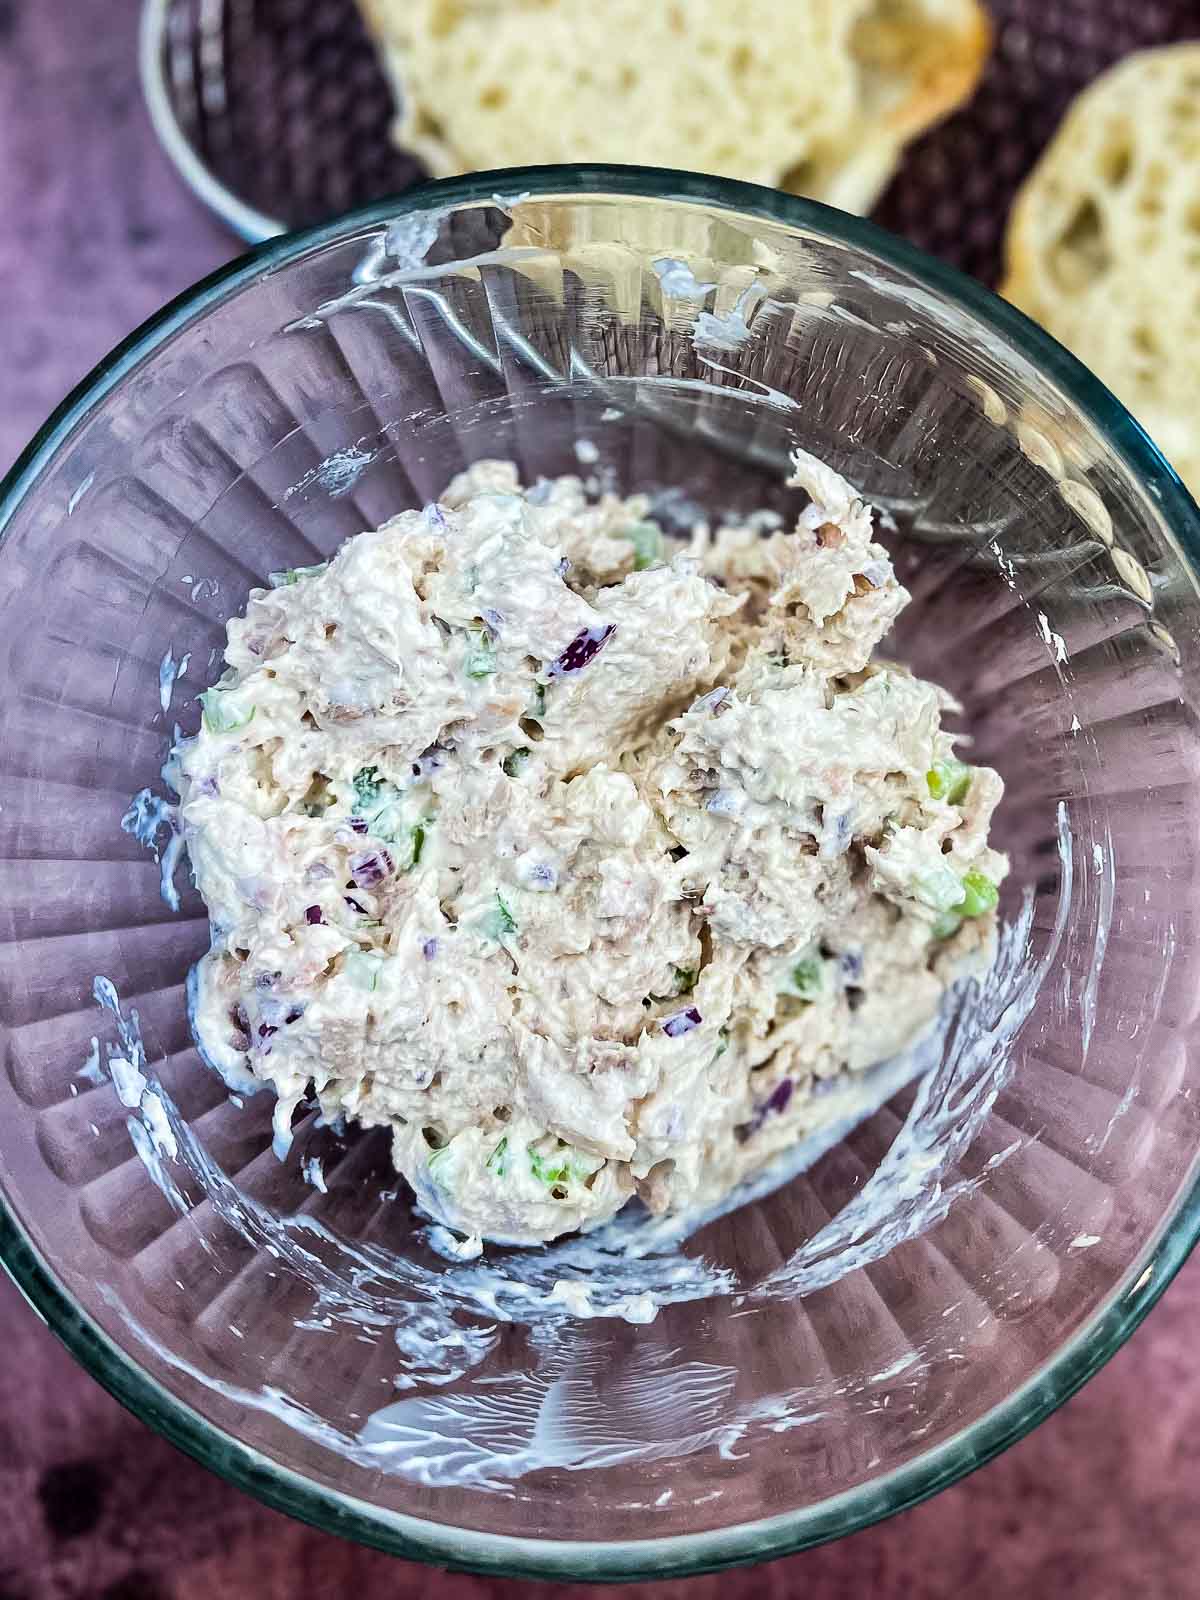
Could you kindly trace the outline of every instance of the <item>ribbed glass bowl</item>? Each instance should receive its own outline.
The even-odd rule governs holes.
[[[331,1530],[416,1557],[511,1573],[627,1579],[772,1556],[854,1529],[934,1491],[1024,1433],[1114,1352],[1178,1267],[1196,1235],[1197,797],[1197,511],[1150,443],[1104,389],[1049,339],[988,293],[862,222],[762,189],[637,169],[545,169],[456,180],[262,247],[183,296],[119,348],[54,416],[3,485],[0,895],[0,1248],[31,1302],[102,1382],[149,1422],[237,1484]],[[884,511],[884,535],[913,598],[889,649],[958,694],[977,755],[1009,780],[996,838],[1013,856],[999,965],[947,1018],[928,1072],[786,1183],[643,1259],[588,1257],[579,1241],[458,1264],[433,1253],[376,1135],[338,1134],[309,1117],[286,1164],[273,1158],[268,1097],[231,1097],[191,1048],[184,982],[207,940],[203,906],[189,887],[173,912],[137,831],[172,854],[159,770],[176,724],[196,726],[195,695],[216,677],[225,621],[271,570],[322,559],[346,536],[427,500],[473,458],[516,457],[527,477],[577,470],[605,486],[654,494],[665,517],[796,507],[781,478],[797,442],[841,470]],[[668,1300],[652,1323],[574,1317],[547,1290],[590,1271],[599,1303],[651,1281]],[[673,260],[714,288],[668,295],[660,277]]]

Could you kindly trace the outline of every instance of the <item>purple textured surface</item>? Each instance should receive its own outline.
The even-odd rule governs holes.
[[[1001,278],[1004,219],[1034,157],[1051,137],[1069,103],[1081,88],[1128,52],[1200,36],[1200,7],[1195,0],[984,0],[995,21],[994,45],[980,84],[968,104],[913,146],[874,214],[881,223],[993,285]]]
[[[1000,1459],[915,1511],[835,1545],[752,1572],[691,1581],[630,1586],[628,1593],[656,1600],[774,1600],[802,1592],[809,1600],[1046,1596],[1059,1600],[1169,1600],[1200,1593],[1200,1384],[1192,1354],[1200,1302],[1200,1266],[1191,1264],[1129,1347],[1056,1416]],[[112,344],[175,293],[238,249],[181,187],[154,144],[139,97],[134,65],[137,0],[0,0],[0,341],[6,381],[0,395],[0,464],[7,465],[48,411]],[[360,1600],[424,1595],[446,1600],[516,1599],[523,1585],[439,1574],[342,1543],[267,1511],[175,1452],[101,1392],[36,1321],[6,1281],[0,1284],[0,1600],[200,1600],[217,1593],[271,1600],[353,1593]],[[907,211],[895,189],[882,208],[886,220],[986,273],[994,259],[996,230],[972,238],[970,257],[949,216],[930,208]],[[952,124],[925,142],[912,159],[959,171],[964,125]],[[1130,18],[1156,20],[1196,8],[1127,2]],[[597,1593],[586,1586],[544,1586],[551,1598]]]

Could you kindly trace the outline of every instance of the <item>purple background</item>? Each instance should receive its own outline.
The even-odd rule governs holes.
[[[636,1584],[620,1592],[648,1600],[750,1600],[804,1594],[807,1600],[957,1600],[1029,1595],[1039,1600],[1158,1600],[1200,1594],[1200,1393],[1194,1326],[1200,1303],[1200,1263],[1185,1269],[1145,1328],[1079,1396],[1001,1459],[914,1511],[837,1544],[760,1569],[681,1583]],[[238,250],[237,244],[186,192],[157,149],[141,103],[134,64],[137,0],[0,0],[0,468],[6,467],[53,406],[115,342],[169,298]],[[30,1313],[6,1279],[0,1284],[0,1600],[204,1600],[221,1593],[264,1600],[435,1596],[442,1600],[517,1599],[521,1585],[438,1573],[353,1547],[268,1511],[192,1463],[127,1414],[82,1372]],[[533,1590],[554,1600],[603,1592],[583,1584]]]

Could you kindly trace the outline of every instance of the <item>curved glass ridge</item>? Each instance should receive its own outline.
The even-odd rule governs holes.
[[[774,1558],[864,1527],[936,1492],[1022,1436],[1088,1379],[1131,1334],[1188,1255],[1199,1230],[1195,953],[1160,861],[1197,850],[1200,772],[1195,720],[1200,512],[1151,441],[1100,382],[1035,325],[982,287],[865,222],[797,197],[696,175],[629,168],[550,167],[450,179],[263,245],[199,283],[125,340],[58,408],[0,485],[12,663],[0,692],[1,854],[13,868],[10,925],[0,961],[0,1257],[30,1303],[101,1384],[190,1455],[270,1504],[333,1532],[415,1559],[506,1575],[634,1581]],[[531,473],[552,470],[586,436],[624,491],[682,481],[705,508],[762,503],[793,440],[823,453],[889,513],[913,604],[896,651],[958,694],[983,757],[1013,778],[1006,814],[1014,882],[1031,886],[1029,946],[1044,954],[1060,901],[1067,933],[968,1149],[951,1155],[925,1231],[757,1321],[723,1318],[725,1301],[669,1307],[647,1339],[732,1379],[695,1436],[737,1414],[741,1456],[692,1443],[597,1466],[566,1455],[522,1479],[530,1501],[368,1470],[334,1439],[338,1386],[356,1361],[381,1394],[400,1359],[389,1341],[302,1333],[310,1307],[300,1272],[267,1304],[254,1252],[198,1194],[174,1202],[130,1145],[111,1084],[78,1078],[91,1035],[102,1031],[90,988],[101,971],[139,1008],[147,1058],[223,1174],[272,1215],[313,1214],[355,1257],[378,1265],[380,1214],[363,1200],[382,1170],[366,1139],[339,1149],[330,1199],[262,1159],[270,1133],[254,1104],[235,1118],[219,1085],[195,1077],[179,986],[205,935],[195,895],[171,918],[158,898],[158,869],[119,829],[127,797],[155,779],[166,728],[156,668],[165,648],[201,664],[254,577],[434,493],[466,458],[515,453]],[[696,1247],[734,1273],[742,1296],[859,1188],[901,1130],[911,1101],[898,1099],[792,1184],[700,1235]],[[749,280],[763,284],[748,340],[713,356],[693,336],[697,307],[664,302],[652,267],[665,254],[701,264],[724,311]],[[444,1393],[466,1395],[478,1376],[542,1381],[516,1324]],[[633,1361],[632,1329],[597,1323],[579,1333],[582,1364]],[[313,1426],[242,1405],[252,1356]],[[349,493],[330,491],[319,469],[352,446],[364,464]],[[813,1417],[771,1409],[777,1395],[811,1395]],[[50,662],[66,652],[54,699],[43,693]]]

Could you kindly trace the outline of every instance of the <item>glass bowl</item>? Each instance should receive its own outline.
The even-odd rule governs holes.
[[[617,1580],[767,1558],[850,1531],[931,1493],[1022,1435],[1110,1356],[1161,1292],[1196,1237],[1197,828],[1198,513],[1161,457],[1109,394],[1052,341],[989,293],[862,222],[768,191],[663,171],[554,168],[452,180],[263,247],[203,282],[125,342],[55,414],[4,484],[1,842],[5,886],[0,971],[0,1248],[17,1283],[96,1377],[151,1424],[242,1487],[325,1528],[413,1557],[501,1573]],[[665,519],[796,506],[781,482],[794,443],[826,459],[874,500],[911,602],[888,649],[959,696],[977,753],[1009,780],[996,832],[1013,861],[995,970],[954,998],[931,1051],[871,1080],[876,1106],[734,1209],[681,1236],[634,1227],[623,1245],[586,1239],[455,1263],[437,1254],[390,1170],[384,1138],[305,1122],[285,1163],[272,1156],[269,1097],[231,1095],[191,1048],[186,975],[207,942],[203,907],[175,860],[179,842],[159,771],[176,725],[196,726],[196,696],[217,674],[225,620],[269,571],[322,559],[346,536],[433,497],[471,459],[514,456],[528,478],[570,470],[652,496]],[[593,1286],[591,1319],[553,1286],[580,1277]],[[647,1284],[662,1291],[653,1322],[628,1320]]]

